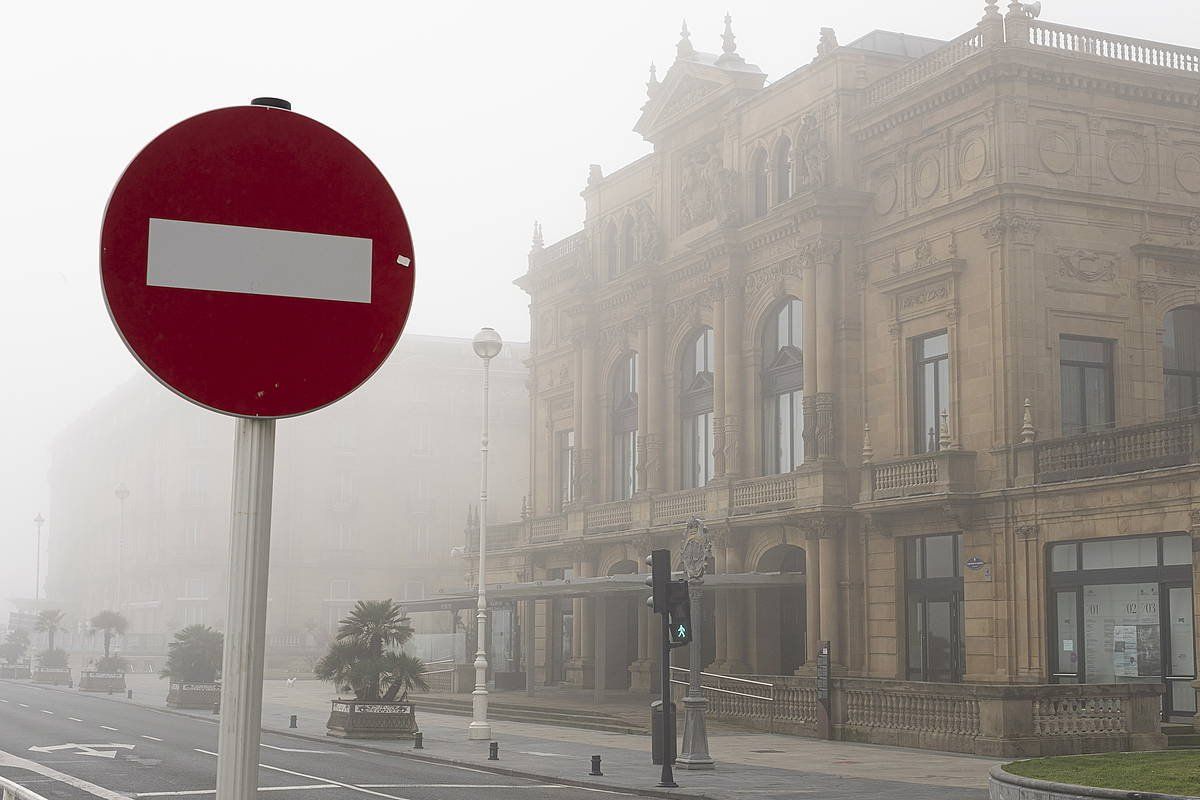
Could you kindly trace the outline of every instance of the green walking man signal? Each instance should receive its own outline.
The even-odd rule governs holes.
[[[685,580],[671,580],[670,551],[663,549],[653,551],[646,561],[651,568],[651,575],[646,579],[646,583],[653,591],[647,602],[654,612],[667,615],[669,622],[669,643],[671,647],[680,647],[689,644],[692,639],[692,631],[688,585]]]

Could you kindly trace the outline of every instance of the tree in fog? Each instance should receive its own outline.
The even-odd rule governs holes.
[[[414,631],[397,604],[390,599],[381,601],[358,601],[352,611],[340,621],[336,640],[316,665],[314,672],[318,679],[332,683],[338,691],[353,691],[357,699],[366,701],[395,700],[401,691],[412,689],[427,690],[429,686],[423,678],[424,666],[420,659],[402,652],[398,649],[411,639]]]

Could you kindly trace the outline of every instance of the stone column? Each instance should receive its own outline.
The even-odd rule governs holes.
[[[637,413],[636,462],[636,494],[645,493],[648,489],[648,470],[650,456],[648,450],[647,436],[649,428],[649,401],[646,390],[649,382],[648,341],[647,319],[642,313],[634,319],[637,326],[637,364],[636,373]]]
[[[813,400],[818,390],[817,371],[817,291],[816,267],[811,259],[803,259],[803,274],[802,292],[803,336],[802,348],[803,357],[803,394],[802,399],[804,418],[804,427],[802,433],[804,445],[804,459],[808,461],[817,459],[814,425],[815,415]]]
[[[809,530],[806,541],[805,566],[806,631],[805,646],[805,664],[815,667],[821,636],[820,622],[821,602],[821,539]]]
[[[726,409],[726,401],[727,367],[725,349],[727,333],[724,296],[725,282],[717,278],[710,286],[710,295],[712,303],[714,323],[713,350],[713,433],[714,477],[722,477],[726,474],[725,440],[724,428]]]
[[[840,574],[839,565],[839,538],[833,535],[831,531],[823,531],[819,554],[821,580],[819,592],[820,596],[820,638],[830,642],[832,663],[845,664],[846,660],[840,643],[837,594]]]
[[[580,659],[581,685],[585,687],[594,687],[595,644],[596,640],[595,613],[595,604],[598,598],[592,597],[580,598],[581,612],[581,617],[579,621],[581,648]],[[594,577],[594,564],[590,558],[584,557],[580,565],[580,577]]]
[[[724,663],[724,671],[728,674],[745,673],[751,671],[747,658],[747,648],[746,644],[750,628],[747,610],[749,606],[749,590],[724,590],[718,597],[724,597],[726,611],[722,628],[725,634],[727,657]],[[741,551],[734,543],[727,541],[725,547],[725,571],[730,574],[745,573],[746,569]]]
[[[743,473],[742,423],[743,419],[742,399],[744,388],[742,356],[743,352],[743,320],[744,298],[742,281],[730,281],[726,288],[724,299],[724,356],[725,368],[724,391],[725,400],[724,415],[724,441],[725,473],[732,478],[740,477]]]
[[[637,607],[637,658],[629,667],[631,691],[649,691],[651,675],[655,661],[649,648],[648,628],[657,623],[658,619],[644,603],[640,603]],[[643,546],[637,553],[638,574],[649,575],[649,566],[645,564],[645,555]]]
[[[816,361],[815,374],[816,381],[815,392],[805,383],[805,427],[806,459],[810,450],[815,458],[836,459],[840,456],[836,434],[836,421],[837,359],[836,338],[840,315],[836,289],[837,272],[836,265],[841,243],[836,240],[819,240],[808,246],[806,256],[813,266],[807,276],[812,275],[815,280],[815,308],[805,308],[806,319],[815,314],[815,346],[806,346],[806,365],[809,358],[814,357]]]
[[[661,315],[652,311],[647,315],[646,330],[646,352],[647,372],[643,398],[639,395],[639,412],[644,401],[647,409],[646,442],[646,489],[651,492],[660,492],[666,489],[664,444],[667,438],[665,434],[665,403],[666,399],[665,378],[665,339]]]
[[[577,477],[580,487],[580,500],[586,504],[596,502],[600,485],[596,473],[599,466],[599,420],[597,411],[601,389],[596,370],[596,358],[594,338],[585,335],[581,344],[581,356],[580,361],[582,398],[579,404],[580,418],[579,442],[581,449]]]

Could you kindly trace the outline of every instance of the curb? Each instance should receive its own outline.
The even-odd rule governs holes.
[[[1199,800],[1194,796],[1186,796],[1129,790],[1085,786],[1025,777],[1005,771],[1002,765],[996,765],[989,772],[989,788],[996,786],[1013,786],[1036,791],[1056,800],[1156,800]]]
[[[260,731],[279,736],[410,759],[427,763],[465,767],[493,774],[534,780],[579,788],[601,789],[639,796],[677,800],[684,798],[691,800],[717,800],[710,795],[688,791],[669,791],[661,789],[624,786],[618,784],[595,782],[501,767],[479,764],[473,761],[386,749],[355,740],[346,741],[272,728],[262,727]],[[124,696],[90,695],[96,699],[112,702],[120,702],[154,712],[199,720],[215,724],[216,720],[199,714],[168,708],[159,708],[131,701]],[[67,694],[78,695],[77,691],[63,687],[28,683],[17,679],[0,679],[0,682],[51,690]],[[1156,800],[1148,795],[1146,800]]]

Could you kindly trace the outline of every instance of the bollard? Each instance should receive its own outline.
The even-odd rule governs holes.
[[[297,729],[297,715],[290,715],[289,728],[293,729]]]
[[[414,733],[414,744],[413,749],[424,749],[423,744],[423,733],[419,731]]]
[[[212,709],[212,714],[214,715],[218,715],[220,710],[220,705],[218,701],[217,703],[215,703]]]
[[[591,755],[591,770],[588,774],[591,776],[602,776],[603,774],[600,769],[601,761],[601,755]]]
[[[489,743],[489,751],[488,760],[495,761],[499,761],[498,752],[498,742],[493,741]]]
[[[132,700],[133,698],[133,690],[131,689],[127,689],[127,699]]]

